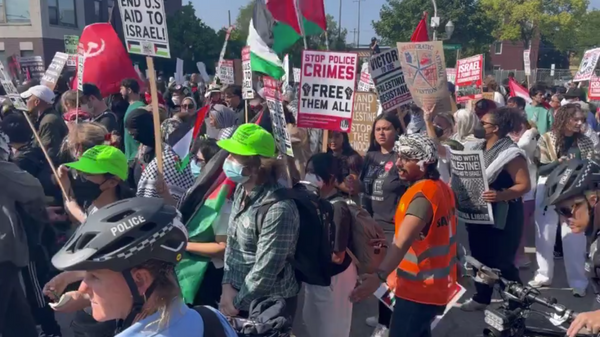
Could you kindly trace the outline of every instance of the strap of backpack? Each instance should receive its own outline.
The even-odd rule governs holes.
[[[268,199],[262,202],[257,211],[255,217],[255,221],[257,229],[257,234],[260,234],[264,220],[266,217],[267,213],[271,206],[278,202],[283,200],[292,199],[293,197],[291,190],[286,188],[282,188],[274,191],[272,193],[268,198]]]
[[[193,308],[199,313],[203,320],[204,324],[204,337],[227,337],[225,330],[222,323],[217,314],[206,306],[197,306]]]

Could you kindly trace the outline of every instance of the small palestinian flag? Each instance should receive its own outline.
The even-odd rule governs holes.
[[[140,53],[142,52],[141,43],[137,41],[128,41],[128,51],[131,53]]]
[[[169,50],[167,45],[163,44],[156,44],[155,42],[154,46],[155,50],[155,55],[165,57],[170,58],[170,55]]]
[[[183,124],[168,136],[167,142],[180,159],[179,163],[176,164],[179,172],[183,170],[190,164],[190,150],[194,141],[197,137],[207,114],[210,109],[210,105],[208,105],[198,110],[196,120],[194,124],[189,123],[187,124]]]

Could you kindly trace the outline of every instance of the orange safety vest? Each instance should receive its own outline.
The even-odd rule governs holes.
[[[455,200],[453,192],[447,184],[440,180],[422,180],[412,185],[403,195],[398,206],[395,217],[395,232],[397,236],[410,203],[419,192],[431,203],[433,212],[433,219],[426,237],[422,240],[416,239],[396,270],[395,285],[395,295],[401,298],[418,303],[446,306],[459,290],[457,283],[457,235],[457,218],[455,212]]]

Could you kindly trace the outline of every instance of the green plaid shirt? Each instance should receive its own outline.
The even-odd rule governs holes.
[[[248,196],[241,185],[235,191],[229,226],[224,271],[223,284],[230,284],[239,291],[234,301],[234,306],[239,310],[247,311],[252,301],[258,298],[266,296],[281,296],[285,298],[291,298],[298,294],[300,286],[295,277],[294,269],[287,260],[294,256],[299,230],[299,215],[298,210],[294,202],[290,200],[281,201],[272,205],[265,216],[260,232],[255,222],[257,212],[260,205],[271,192],[283,186],[275,184],[256,187]]]

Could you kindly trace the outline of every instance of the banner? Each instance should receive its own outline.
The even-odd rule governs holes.
[[[595,71],[600,55],[600,48],[595,48],[597,49],[588,50],[585,52],[581,60],[580,66],[578,70],[573,79],[573,82],[577,82],[586,81],[590,80],[595,73]]]
[[[457,201],[457,210],[458,218],[465,223],[490,224],[494,224],[494,221],[491,204],[483,200],[482,196],[483,192],[489,190],[487,178],[485,172],[484,160],[482,151],[460,151],[450,150],[451,154],[451,186],[455,194]]]
[[[79,36],[75,35],[64,35],[65,53],[69,55],[69,57],[66,63],[67,67],[71,67],[75,68],[77,65],[77,60],[76,56],[78,47],[79,40]]]
[[[457,103],[463,103],[472,100],[481,98],[482,92],[483,64],[483,55],[482,54],[463,59],[458,60],[457,64],[455,82],[456,90],[455,88],[456,100]]]
[[[333,52],[304,50],[302,56],[301,79],[297,127],[304,127],[330,130],[335,131],[347,132],[351,129],[353,103],[354,99],[358,57],[356,53]]]
[[[22,74],[24,74],[26,79],[36,79],[41,80],[45,72],[45,66],[43,60],[41,56],[30,56],[28,57],[20,57],[19,62],[21,69]]]
[[[452,110],[450,95],[448,91],[443,45],[441,41],[431,41],[427,42],[405,43],[397,43],[401,64],[404,74],[405,79],[415,104],[421,108],[435,106],[434,112],[447,112]]]
[[[397,48],[392,48],[384,52],[372,56],[370,62],[370,71],[371,77],[376,87],[376,90],[379,96],[380,103],[384,112],[389,112],[412,102],[411,94],[405,81],[404,76],[399,59]]]
[[[377,96],[375,93],[357,92],[355,95],[353,118],[351,131],[348,135],[352,148],[358,152],[363,156],[366,154],[369,146],[372,127],[378,113],[378,107]]]
[[[119,1],[119,6],[123,27],[125,42],[129,53],[158,57],[170,58],[170,51],[165,11],[164,6],[164,0],[130,0],[126,1]]]
[[[12,81],[9,73],[5,70],[4,65],[0,61],[0,82],[3,87],[7,97],[11,100],[12,103],[15,108],[24,111],[28,111],[27,107],[25,103],[18,92]]]
[[[455,84],[456,74],[456,68],[446,68],[447,80],[452,83]]]
[[[242,95],[243,99],[254,99],[254,93],[252,85],[252,73],[251,66],[250,47],[247,46],[242,49],[242,58],[243,76],[242,91]]]
[[[51,63],[45,73],[40,82],[41,84],[46,86],[53,90],[56,85],[57,81],[61,74],[67,62],[69,55],[65,53],[57,52],[54,57]]]
[[[219,76],[218,76],[221,81],[221,83],[227,85],[231,85],[235,83],[235,78],[233,62],[232,60],[222,60],[222,61],[218,68],[219,68]]]
[[[592,76],[588,90],[588,100],[600,100],[600,77],[598,77],[594,75],[595,76]]]
[[[281,93],[277,84],[278,82],[271,78],[266,76],[263,78],[265,98],[271,115],[273,129],[273,133],[278,149],[281,154],[285,154],[291,157],[294,156],[291,142],[291,138],[287,130],[287,124],[285,118],[281,97]]]
[[[528,50],[524,50],[523,54],[524,64],[524,72],[526,76],[530,76],[531,74],[531,68],[530,49],[526,49]]]
[[[373,82],[369,73],[365,71],[364,71],[362,72],[361,72],[359,81],[357,87],[357,91],[360,92],[369,92],[373,87]]]

